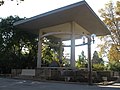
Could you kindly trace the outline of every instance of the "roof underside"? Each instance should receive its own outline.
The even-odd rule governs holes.
[[[111,33],[109,31],[104,24],[93,11],[90,7],[85,1],[82,1],[77,3],[58,9],[42,14],[25,20],[19,21],[14,24],[17,28],[24,30],[29,31],[33,33],[38,34],[40,29],[46,28],[62,24],[74,21],[75,22],[90,33],[93,34],[93,33],[97,35],[106,35]]]

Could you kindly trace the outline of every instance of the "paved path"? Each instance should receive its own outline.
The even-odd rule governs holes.
[[[94,86],[96,85],[91,86],[87,85],[73,84],[57,83],[46,82],[42,82],[27,80],[10,79],[1,78],[0,79],[0,90],[120,90],[120,86],[113,86],[115,87],[111,86]]]

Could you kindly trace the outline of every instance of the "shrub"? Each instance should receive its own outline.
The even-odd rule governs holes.
[[[104,64],[93,64],[93,70],[97,71],[100,70],[104,70],[105,68]]]

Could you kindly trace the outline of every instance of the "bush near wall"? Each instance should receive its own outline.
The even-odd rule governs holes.
[[[105,68],[104,64],[93,64],[93,70],[96,71],[100,70],[104,70]]]

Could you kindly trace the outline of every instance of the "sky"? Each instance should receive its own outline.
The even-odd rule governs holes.
[[[19,5],[16,4],[16,2],[11,2],[11,0],[5,0],[5,4],[0,7],[1,14],[0,12],[0,17],[6,17],[12,15],[17,15],[21,17],[28,17],[26,18],[32,17],[36,15],[50,11],[64,6],[77,2],[82,1],[80,0],[24,0],[24,2],[19,3]],[[110,0],[86,0],[86,1],[90,6],[96,13],[98,15],[99,15],[98,10],[102,8],[103,6],[104,8],[104,4],[108,2]],[[114,0],[112,1],[116,1],[118,0]],[[17,0],[13,0],[15,1]]]
[[[19,5],[16,4],[16,2],[11,2],[11,0],[5,0],[5,4],[1,6],[0,7],[0,17],[5,18],[11,15],[14,15],[12,16],[16,15],[23,18],[24,17],[28,18],[37,15],[53,10],[61,7],[66,6],[73,3],[81,1],[82,0],[24,0],[24,2],[19,3]],[[85,0],[97,15],[100,16],[100,13],[99,15],[98,10],[104,7],[105,3],[109,2],[111,0]],[[81,54],[79,53],[83,50],[85,50],[85,55],[87,55],[87,51],[88,50],[84,49],[88,47],[86,46],[82,47],[77,47],[76,50],[76,59],[79,57],[77,56]],[[96,47],[98,43],[102,43],[98,40],[97,39],[95,44],[92,44],[92,54],[96,49],[97,51],[100,49],[96,48]],[[70,52],[70,49],[65,49],[65,52],[68,53]],[[119,0],[113,0],[115,2]],[[76,41],[77,44],[80,41]],[[15,1],[17,0],[13,0]]]

